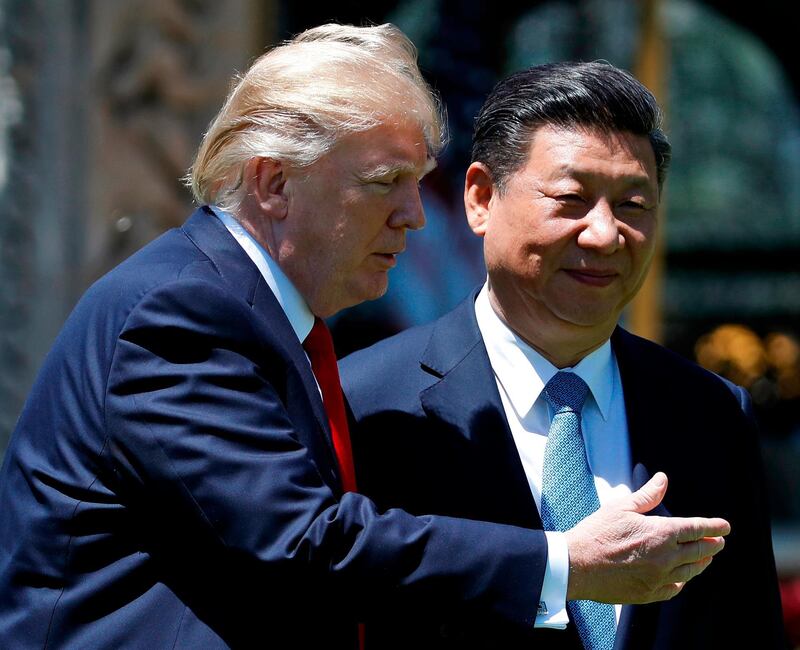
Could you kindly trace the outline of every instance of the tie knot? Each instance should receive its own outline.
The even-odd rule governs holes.
[[[332,337],[324,321],[316,316],[312,329],[302,344],[312,361],[313,366],[317,359],[330,357],[331,355],[335,361],[335,355]]]
[[[588,385],[576,374],[569,372],[559,372],[550,379],[544,390],[546,399],[557,413],[566,409],[580,414],[589,390]]]

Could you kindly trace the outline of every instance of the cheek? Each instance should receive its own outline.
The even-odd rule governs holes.
[[[363,243],[371,242],[382,234],[384,230],[389,228],[388,221],[395,209],[384,197],[377,196],[353,202],[346,206],[343,219],[345,220],[349,238]]]
[[[641,248],[653,247],[656,239],[658,230],[658,223],[655,217],[651,215],[641,215],[639,218],[620,222],[620,228],[625,237]]]
[[[629,228],[623,234],[626,241],[635,264],[646,267],[654,255],[656,244],[655,227],[651,228]]]
[[[501,239],[496,239],[485,242],[485,258],[488,271],[498,276],[503,276],[528,285],[538,284],[546,273],[547,263],[547,258],[540,246],[530,241],[524,241],[508,236]]]
[[[508,209],[493,215],[489,222],[485,236],[484,246],[487,264],[492,263],[498,267],[514,269],[518,273],[531,276],[539,274],[558,257],[565,244],[573,234],[570,228],[571,220],[558,219],[537,205],[530,205],[523,208]]]
[[[485,263],[489,271],[507,266],[509,258],[504,236],[500,233],[487,231],[484,237],[483,247]]]

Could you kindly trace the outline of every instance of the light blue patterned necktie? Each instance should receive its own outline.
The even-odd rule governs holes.
[[[541,513],[544,529],[552,531],[567,531],[599,508],[599,502],[592,474],[589,469],[581,428],[581,411],[589,390],[587,385],[579,376],[569,372],[559,372],[545,385],[544,394],[554,411],[544,452],[541,503]],[[571,618],[576,626],[583,644],[586,650],[611,650],[614,644],[615,632],[615,614],[613,605],[584,600],[574,600],[567,603]]]

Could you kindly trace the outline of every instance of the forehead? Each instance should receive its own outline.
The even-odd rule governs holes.
[[[432,163],[423,131],[419,125],[407,121],[389,120],[387,122],[366,131],[350,134],[343,137],[329,156],[349,163],[355,172],[366,174],[376,174],[398,170],[411,172],[420,175],[427,171]]]
[[[655,154],[647,136],[621,131],[605,131],[598,129],[578,127],[566,128],[547,125],[538,128],[533,132],[529,146],[527,159],[523,169],[545,176],[597,176],[656,185],[657,180]]]

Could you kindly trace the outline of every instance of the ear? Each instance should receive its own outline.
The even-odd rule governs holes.
[[[468,223],[474,234],[480,237],[484,237],[490,216],[490,202],[495,191],[492,176],[488,167],[480,162],[473,162],[467,170],[465,179],[464,202]]]
[[[286,176],[284,164],[280,161],[267,158],[252,158],[245,164],[245,178],[251,186],[249,192],[252,196],[256,204],[264,215],[276,219],[284,219],[288,211],[288,200],[285,190]]]

